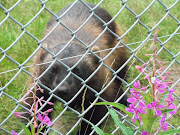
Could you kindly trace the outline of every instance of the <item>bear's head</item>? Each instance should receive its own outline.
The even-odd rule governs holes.
[[[48,49],[51,53],[47,52],[43,55],[43,59],[42,61],[43,63],[47,63],[49,64],[44,64],[43,69],[43,71],[45,71],[40,79],[42,83],[43,84],[49,88],[58,96],[67,101],[69,101],[79,90],[82,91],[85,89],[85,85],[83,84],[87,83],[86,84],[91,80],[93,72],[98,68],[99,64],[99,60],[98,56],[100,56],[99,47],[97,46],[93,46],[92,48],[88,49],[84,46],[76,43],[72,43],[65,47],[65,44],[62,44],[54,46]]]

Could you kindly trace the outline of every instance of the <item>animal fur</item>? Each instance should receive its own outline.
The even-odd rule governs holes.
[[[104,83],[108,84],[113,78],[112,72],[106,67],[109,67],[116,71],[126,62],[127,58],[126,49],[122,47],[115,49],[107,58],[100,62],[99,61],[108,55],[111,51],[99,51],[112,48],[117,44],[117,39],[112,33],[107,30],[102,35],[93,45],[88,48],[83,45],[82,42],[88,46],[102,33],[105,28],[103,23],[93,15],[87,22],[84,26],[83,24],[91,14],[89,8],[78,1],[60,20],[63,25],[59,24],[57,28],[47,37],[43,44],[47,44],[47,49],[55,55],[71,40],[73,41],[60,53],[55,57],[42,48],[37,56],[38,63],[43,63],[55,60],[61,60],[62,64],[56,61],[50,69],[40,79],[42,84],[47,87],[53,90],[57,87],[68,74],[69,72],[73,72],[69,76],[57,89],[54,93],[55,94],[67,102],[72,99],[77,92],[81,89],[84,84],[88,86],[85,94],[84,109],[88,108],[93,101],[94,101],[96,97],[94,92],[93,92],[88,88],[91,88],[99,92],[102,90]],[[108,101],[113,101],[117,98],[117,94],[121,95],[123,92],[122,88],[118,93],[121,84],[120,80],[116,78],[109,86],[100,96],[101,97]],[[102,106],[95,106],[90,109],[84,116],[84,118],[95,124],[105,115],[107,111],[106,107]],[[93,12],[105,22],[109,22],[112,18],[108,12],[104,8],[97,7]],[[77,134],[84,135],[89,135],[91,132],[91,126],[84,121],[81,122],[81,128]],[[75,107],[81,108],[82,100],[82,96],[85,89],[78,95],[76,99],[72,101],[69,105],[71,107]],[[116,34],[120,36],[121,34],[121,30],[113,20],[107,27]],[[46,35],[52,30],[57,23],[56,19],[52,17],[52,20],[48,24],[45,34]],[[44,64],[46,65],[38,66],[37,75],[39,76],[48,68],[49,64]],[[38,97],[44,96],[45,101],[49,98],[49,91],[45,89],[43,94],[39,92],[37,94]],[[116,74],[123,79],[126,73],[127,67],[126,67]],[[89,53],[79,62],[81,57],[77,57],[66,59],[64,58],[85,54],[89,49]],[[57,15],[60,16],[71,6],[69,5],[60,11]],[[126,105],[127,103],[125,96],[120,102]],[[46,110],[53,107],[49,105],[46,105],[42,110]],[[99,68],[95,75],[90,78],[89,77],[94,71]],[[52,98],[51,101],[52,102],[58,101],[56,98]],[[96,6],[92,4],[87,4],[92,8]],[[78,32],[76,30],[83,25],[83,26]],[[65,65],[72,69],[70,71],[64,65]],[[29,102],[31,104],[34,102],[30,99]],[[70,31],[63,26],[64,25],[70,29]],[[78,61],[77,66],[73,67]],[[98,51],[95,55],[92,53]],[[85,82],[81,83],[83,79]],[[74,73],[77,77],[73,75]],[[103,65],[100,64],[103,62]]]

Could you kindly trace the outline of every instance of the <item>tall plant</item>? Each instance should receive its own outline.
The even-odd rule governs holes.
[[[41,107],[47,102],[47,104],[52,105],[53,105],[53,103],[45,101],[43,96],[38,98],[36,94],[38,90],[39,91],[42,93],[45,91],[37,84],[39,83],[35,81],[35,77],[37,77],[37,70],[36,57],[35,55],[34,60],[33,77],[34,83],[31,84],[28,90],[28,95],[25,99],[21,99],[20,101],[30,108],[29,112],[16,112],[13,114],[17,117],[19,117],[25,119],[29,122],[30,122],[29,119],[23,116],[25,114],[32,115],[33,113],[33,121],[30,125],[30,131],[24,124],[20,123],[20,124],[24,130],[25,134],[28,135],[38,135],[42,134],[46,135],[46,133],[44,132],[42,132],[45,126],[48,125],[52,125],[52,121],[51,123],[49,116],[48,118],[48,113],[49,113],[54,109],[52,108],[47,110],[43,112],[44,111],[38,111],[39,106]],[[30,99],[34,100],[32,104],[30,104],[26,101]],[[17,135],[17,133],[13,130],[11,130],[11,131],[13,135]],[[33,87],[33,90],[30,89]],[[38,81],[40,81],[39,79]],[[53,135],[53,132],[52,133]]]
[[[131,121],[137,125],[142,133],[142,135],[157,134],[163,132],[166,134],[180,132],[180,130],[169,130],[168,132],[168,124],[166,120],[167,115],[174,115],[178,109],[175,105],[173,96],[174,88],[169,89],[168,85],[173,83],[171,82],[167,82],[166,79],[167,79],[170,72],[163,72],[164,67],[162,66],[163,62],[158,59],[157,56],[158,49],[157,48],[157,44],[158,28],[155,33],[154,40],[151,46],[150,47],[151,52],[152,50],[152,54],[147,54],[146,56],[150,57],[148,61],[144,64],[141,66],[137,65],[136,67],[141,73],[145,75],[144,79],[148,82],[148,85],[144,87],[141,84],[139,80],[135,82],[130,90],[131,97],[127,98],[127,102],[130,102],[129,107],[125,107],[124,105],[118,103],[114,103],[106,102],[97,103],[97,105],[111,105],[117,108],[118,108],[126,113],[131,117]],[[125,131],[129,131],[128,135],[134,133],[130,130],[131,129],[126,127],[121,123],[122,124],[118,124],[119,127],[124,127]],[[111,112],[109,111],[111,115],[115,121],[116,125],[117,125],[117,119],[114,119],[115,111],[111,110]],[[152,62],[152,69],[150,70],[147,69],[147,66],[151,64]],[[99,133],[100,129],[99,130],[96,126],[95,128],[98,133]],[[157,128],[153,128],[156,127],[153,125],[158,125]],[[102,131],[101,132],[101,133],[105,134]]]

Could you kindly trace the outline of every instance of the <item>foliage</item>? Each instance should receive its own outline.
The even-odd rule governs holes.
[[[46,110],[43,112],[41,111],[37,114],[39,108],[39,104],[41,108],[46,102],[48,103],[46,104],[53,105],[53,103],[52,102],[45,101],[43,96],[41,97],[37,97],[36,95],[37,91],[39,91],[43,93],[44,91],[38,84],[38,82],[35,82],[35,77],[38,77],[36,76],[37,68],[36,62],[37,58],[35,56],[34,59],[34,64],[33,77],[34,83],[30,85],[30,88],[28,90],[28,96],[24,99],[23,97],[20,101],[24,103],[26,106],[30,108],[30,112],[16,112],[13,114],[17,117],[19,117],[25,119],[29,122],[29,121],[30,120],[22,115],[27,113],[30,116],[32,113],[34,117],[33,119],[33,123],[30,123],[30,129],[24,125],[25,124],[20,123],[21,127],[23,128],[26,135],[33,135],[46,134],[45,130],[43,133],[42,131],[45,127],[47,125],[52,125],[52,121],[51,123],[49,116],[48,118],[48,113],[50,113],[53,109],[53,108]],[[33,104],[29,104],[28,102],[25,102],[29,99],[33,99]],[[14,134],[12,135],[17,135],[17,133],[13,130],[10,131]],[[30,90],[33,88],[34,91]],[[52,132],[51,135],[53,134]],[[39,122],[40,120],[40,124]]]
[[[173,96],[174,88],[169,88],[168,90],[168,85],[173,83],[165,81],[170,73],[171,72],[164,72],[163,74],[162,70],[165,68],[161,66],[163,62],[157,59],[157,43],[158,29],[157,29],[155,34],[153,43],[150,47],[150,50],[152,50],[153,54],[148,54],[145,56],[150,56],[149,60],[144,64],[141,66],[136,66],[137,69],[145,76],[144,78],[147,82],[148,80],[148,85],[144,87],[142,86],[141,85],[139,80],[135,82],[134,83],[133,88],[130,89],[131,97],[127,99],[127,103],[128,101],[130,103],[129,107],[125,108],[126,107],[118,103],[113,103],[107,102],[97,103],[97,105],[110,105],[115,107],[119,109],[127,114],[132,118],[131,121],[137,125],[142,133],[142,135],[146,135],[150,134],[151,135],[157,133],[166,134],[166,133],[170,134],[176,132],[176,133],[180,132],[180,129],[170,130],[168,132],[168,124],[166,118],[167,115],[174,115],[178,109],[175,105]],[[118,127],[119,125],[121,130],[124,135],[128,133],[123,130],[124,125],[120,123],[120,120],[118,120],[117,114],[109,108],[108,110],[114,120],[116,125],[119,122]],[[148,66],[152,61],[152,70],[148,69],[147,71]],[[159,120],[159,125],[158,128],[154,129],[154,124],[158,123]],[[124,130],[130,132],[131,135],[131,129],[126,128],[128,129]]]

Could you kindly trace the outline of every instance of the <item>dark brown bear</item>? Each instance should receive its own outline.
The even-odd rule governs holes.
[[[96,99],[97,95],[93,91],[99,92],[105,88],[107,89],[99,96],[108,101],[114,101],[120,94],[121,96],[123,92],[122,88],[119,92],[121,82],[119,78],[123,79],[126,73],[126,66],[116,74],[112,73],[116,71],[126,62],[127,58],[126,52],[124,47],[116,48],[113,52],[105,49],[113,48],[117,43],[117,35],[121,35],[121,31],[118,27],[114,20],[106,27],[104,23],[109,22],[112,18],[108,12],[102,8],[98,7],[95,8],[95,10],[89,9],[96,7],[93,4],[88,4],[89,7],[79,2],[72,6],[70,5],[61,10],[57,15],[59,16],[59,21],[57,18],[53,18],[48,24],[47,28],[45,32],[46,36],[58,23],[60,23],[52,33],[46,38],[42,44],[46,44],[49,51],[42,49],[37,57],[38,63],[44,63],[52,61],[55,63],[51,66],[48,71],[44,72],[51,64],[45,64],[42,66],[38,66],[37,75],[40,76],[40,80],[44,87],[44,94],[38,92],[36,96],[40,97],[44,96],[46,101],[50,96],[49,92],[50,92],[58,96],[68,103],[67,105],[71,107],[77,107],[81,108],[82,100],[82,96],[86,89],[84,105],[84,109],[88,108],[92,102]],[[84,116],[85,119],[88,120],[95,125],[105,115],[107,111],[106,107],[102,106],[95,106],[90,109]],[[77,134],[84,135],[89,135],[92,130],[90,125],[83,120],[80,126],[81,128]],[[70,101],[74,96],[80,89],[81,91],[77,97],[71,101]],[[120,102],[126,105],[126,97],[123,98]],[[42,110],[46,110],[48,109],[53,107],[47,105]],[[58,101],[54,96],[51,100],[51,102]],[[66,12],[67,8],[70,10]],[[103,100],[98,99],[99,102]],[[113,69],[110,71],[109,69]],[[107,51],[100,51],[105,50]]]

